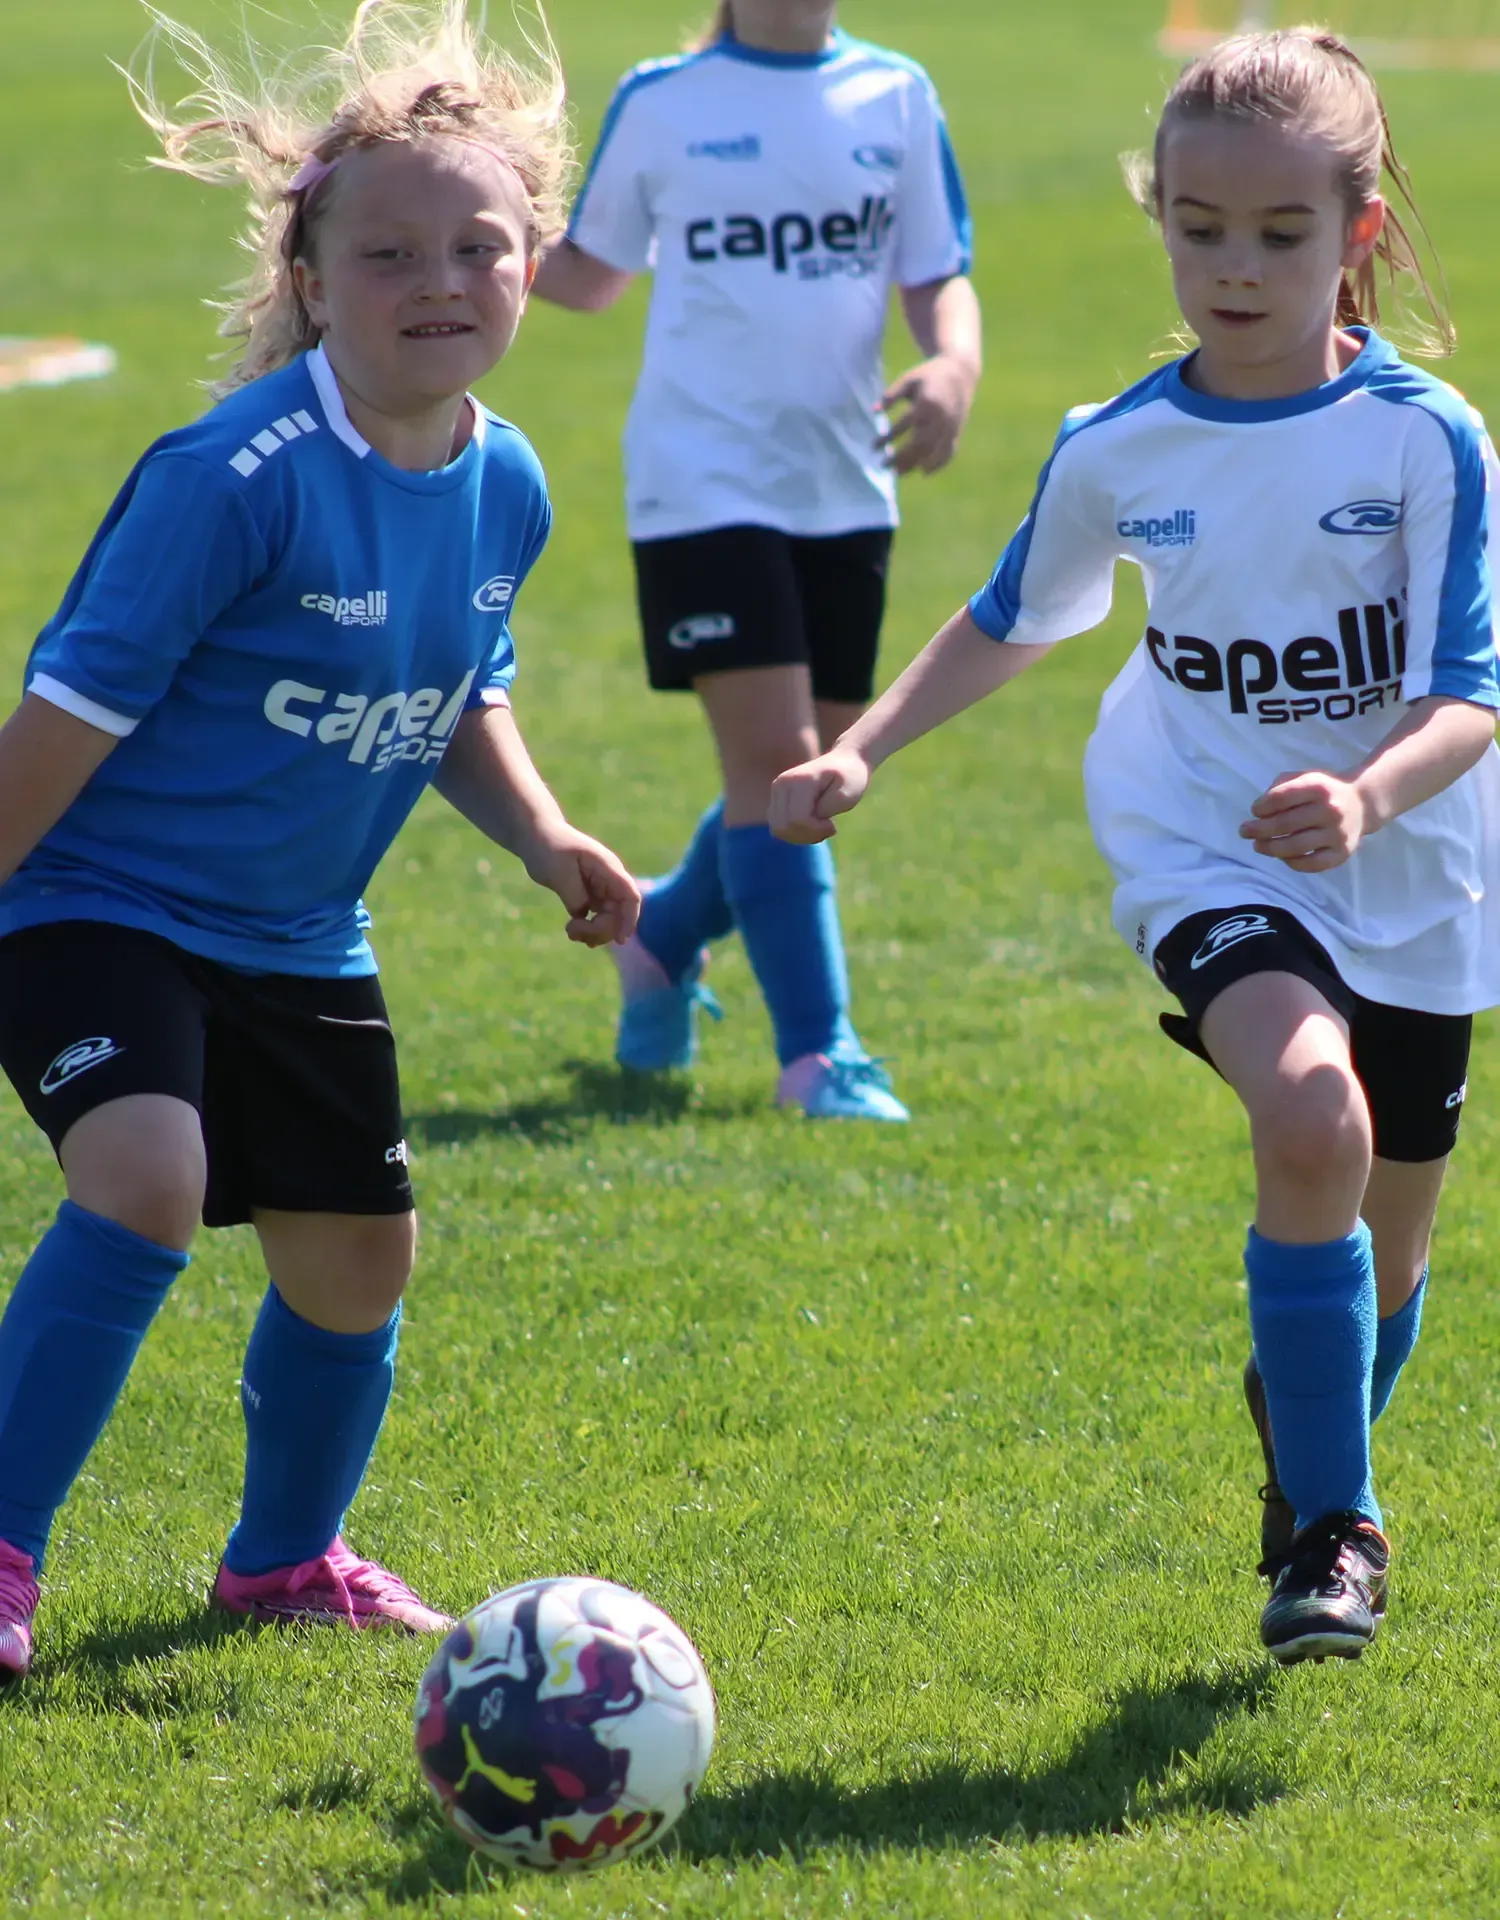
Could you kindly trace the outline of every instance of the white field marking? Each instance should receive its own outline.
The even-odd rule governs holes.
[[[0,335],[0,392],[24,387],[57,386],[74,380],[103,377],[114,371],[117,363],[113,350],[105,346],[89,344],[70,337],[31,339]]]

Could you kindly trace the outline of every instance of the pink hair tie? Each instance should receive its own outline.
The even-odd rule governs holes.
[[[308,154],[286,188],[287,193],[309,192],[327,178],[337,164],[337,160],[324,161],[315,154]]]
[[[326,179],[348,152],[357,151],[358,147],[347,147],[331,160],[324,161],[313,152],[307,155],[287,186],[287,193],[309,193]],[[447,137],[459,139],[483,152],[487,153],[515,176],[528,196],[530,191],[523,176],[513,160],[496,146],[482,140],[477,140],[462,132],[455,132]]]

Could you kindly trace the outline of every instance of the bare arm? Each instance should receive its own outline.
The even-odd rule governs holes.
[[[982,632],[966,608],[951,619],[878,701],[846,730],[828,752],[779,776],[772,788],[769,823],[781,838],[804,843],[825,840],[835,832],[831,816],[851,809],[862,796],[876,767],[903,747],[999,689],[1052,649],[1048,647],[997,642]]]
[[[966,275],[900,289],[906,322],[925,360],[891,385],[883,399],[886,407],[899,409],[885,443],[897,472],[936,472],[952,458],[972,404],[982,367],[982,323],[978,299]]]
[[[35,694],[27,694],[0,732],[0,884],[9,879],[48,831],[56,824],[118,742],[116,737],[71,715]]]
[[[1481,759],[1495,738],[1496,712],[1459,699],[1438,696],[1417,699],[1366,760],[1343,777],[1315,770],[1281,778],[1252,805],[1252,817],[1240,829],[1242,836],[1254,842],[1256,852],[1282,860],[1297,871],[1324,872],[1347,862],[1365,837],[1449,787]]]
[[[575,311],[598,312],[605,310],[617,300],[634,277],[631,273],[614,268],[575,245],[568,237],[562,236],[542,253],[532,291],[543,299]]]
[[[569,912],[567,937],[591,947],[628,939],[635,928],[640,902],[639,888],[614,853],[572,827],[533,764],[509,707],[493,706],[465,713],[441,762],[433,785],[443,798],[490,839],[516,856],[534,881],[556,893]]]

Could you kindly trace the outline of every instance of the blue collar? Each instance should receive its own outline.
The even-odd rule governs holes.
[[[780,69],[811,69],[827,65],[844,53],[850,43],[849,37],[842,29],[834,28],[824,49],[813,52],[790,52],[750,47],[737,40],[732,31],[726,32],[714,45],[713,50],[742,62]]]
[[[1372,330],[1361,326],[1342,329],[1363,340],[1362,349],[1342,375],[1301,393],[1268,400],[1240,400],[1205,394],[1187,385],[1182,374],[1197,354],[1189,354],[1166,370],[1163,395],[1181,411],[1198,418],[1223,423],[1252,423],[1272,421],[1298,416],[1331,405],[1368,383],[1374,373],[1393,356],[1393,349]]]

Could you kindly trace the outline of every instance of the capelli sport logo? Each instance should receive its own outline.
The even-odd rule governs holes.
[[[1179,508],[1165,515],[1140,518],[1122,518],[1117,523],[1117,533],[1123,539],[1142,542],[1149,548],[1191,547],[1196,542],[1196,514],[1195,510]]]
[[[1316,719],[1339,722],[1399,704],[1406,665],[1406,623],[1402,603],[1393,596],[1384,602],[1338,609],[1333,624],[1338,634],[1305,634],[1281,644],[1242,635],[1221,644],[1202,636],[1168,633],[1148,625],[1145,636],[1146,651],[1161,674],[1188,693],[1226,697],[1230,714],[1251,716],[1260,725],[1293,724]]]
[[[794,209],[779,213],[767,221],[748,213],[690,220],[684,229],[688,258],[697,264],[718,261],[768,261],[776,275],[792,273],[801,280],[821,280],[841,275],[862,279],[878,272],[897,219],[893,200],[885,194],[863,198],[857,211],[837,209],[818,216]]]
[[[1246,913],[1231,916],[1217,923],[1209,929],[1197,951],[1190,960],[1191,970],[1199,970],[1230,948],[1248,939],[1272,933],[1273,929],[1265,914]]]
[[[60,1052],[43,1073],[39,1085],[42,1095],[52,1095],[81,1074],[123,1053],[125,1049],[106,1036],[94,1036],[76,1042]]]
[[[1319,527],[1325,531],[1339,535],[1379,536],[1395,531],[1401,524],[1403,511],[1401,502],[1372,498],[1349,503],[1320,516]]]

